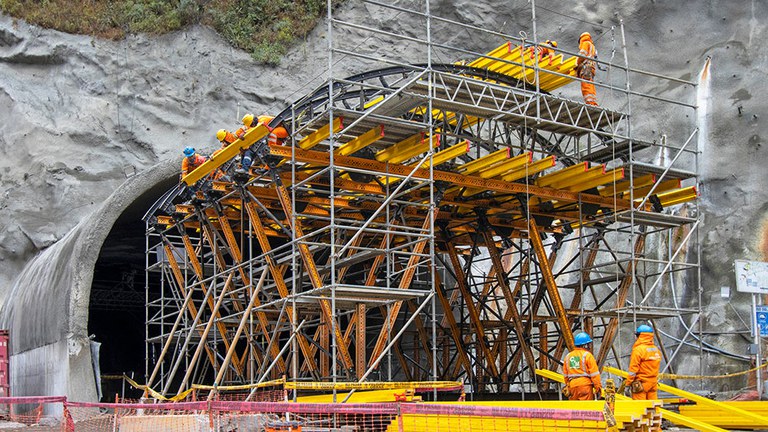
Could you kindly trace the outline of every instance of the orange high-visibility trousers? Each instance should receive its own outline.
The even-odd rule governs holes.
[[[597,101],[595,85],[591,82],[585,81],[581,81],[581,89],[584,100],[586,104],[597,106],[598,105]]]
[[[642,383],[644,391],[637,393],[632,393],[632,400],[658,400],[658,387],[657,383]]]
[[[570,395],[568,400],[594,400],[594,394],[595,394],[593,385],[589,384],[591,385],[586,385],[569,387]]]

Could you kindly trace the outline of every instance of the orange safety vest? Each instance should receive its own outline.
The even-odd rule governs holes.
[[[566,382],[569,387],[575,387],[588,385],[592,385],[598,394],[601,388],[600,373],[594,356],[587,350],[583,348],[577,347],[566,355],[563,367],[563,374]]]
[[[626,385],[630,385],[633,381],[638,380],[643,383],[658,383],[659,368],[662,357],[659,349],[653,344],[653,333],[641,333],[637,339],[633,346]]]
[[[587,57],[589,58],[587,59],[579,57],[577,60],[577,69],[579,74],[579,78],[591,80],[594,78],[596,70],[596,64],[594,60],[596,53],[596,47],[590,39],[584,39],[579,46],[579,55]]]
[[[182,175],[186,175],[207,161],[205,157],[198,154],[195,154],[193,159],[190,163],[189,157],[184,157],[182,163],[182,170],[181,168]]]

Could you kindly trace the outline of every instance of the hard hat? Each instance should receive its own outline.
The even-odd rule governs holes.
[[[244,126],[249,127],[252,125],[254,119],[254,115],[252,114],[246,114],[242,119]]]
[[[586,38],[591,40],[591,34],[589,32],[585,32],[581,34],[579,38],[580,41]]]
[[[195,154],[195,150],[193,147],[189,146],[188,146],[184,148],[183,152],[184,156],[189,157],[193,156]]]
[[[577,334],[576,334],[574,338],[574,345],[577,346],[582,346],[592,342],[590,335],[585,332],[581,332]]]
[[[221,129],[217,131],[216,136],[217,140],[222,141],[223,141],[226,136],[227,132],[225,129]]]
[[[643,324],[643,325],[638,326],[636,330],[636,334],[645,333],[653,333],[653,330],[651,326]]]
[[[551,40],[547,40],[545,43],[550,45],[551,46],[555,48],[557,48],[558,45],[556,41]]]

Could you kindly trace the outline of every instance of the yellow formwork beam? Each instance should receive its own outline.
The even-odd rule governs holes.
[[[302,149],[307,150],[312,148],[330,136],[330,129],[328,125],[323,125],[314,132],[300,140],[297,145]],[[343,117],[336,117],[333,121],[333,133],[339,132],[343,127]]]
[[[571,176],[552,183],[548,186],[559,189],[568,188],[600,177],[606,174],[605,165],[599,165],[588,169],[578,175]]]
[[[346,401],[346,403],[380,403],[397,402],[396,397],[397,391],[389,390],[376,390],[372,391],[362,391],[337,393],[336,398],[336,402]],[[300,396],[296,399],[298,403],[334,403],[334,399],[333,394],[322,394],[324,395]],[[409,389],[404,389],[403,393]]]
[[[381,139],[385,136],[383,124],[375,127],[354,139],[338,147],[333,153],[337,155],[348,156],[372,144]]]
[[[479,171],[477,175],[483,178],[493,178],[511,171],[516,170],[528,164],[532,161],[532,152],[526,152],[510,159],[490,166]]]
[[[609,183],[615,182],[624,178],[624,168],[618,168],[607,172],[600,176],[595,178],[583,181],[565,189],[574,192],[581,192]]]
[[[664,409],[660,409],[663,418],[666,418],[676,424],[694,428],[700,431],[711,432],[727,432],[726,430],[710,424]],[[564,376],[554,371],[546,370],[536,369],[535,373],[540,376],[562,384],[564,384]],[[617,393],[616,396],[617,401],[625,401],[631,399],[621,394]],[[605,367],[604,370],[609,371],[610,367]]]
[[[484,68],[488,66],[492,62],[497,61],[493,58],[500,58],[505,55],[509,53],[511,49],[511,42],[505,42],[505,43],[496,48],[490,52],[486,54],[489,57],[494,57],[490,58],[482,57],[477,59],[468,64],[468,66],[479,68]]]
[[[768,417],[760,415],[726,404],[689,392],[662,383],[658,383],[659,390],[682,397],[700,404],[719,410],[726,412],[730,415],[745,418],[764,428],[768,426]],[[610,373],[626,379],[628,377],[628,373],[622,370],[605,365],[604,370]]]
[[[249,147],[269,134],[270,130],[263,124],[259,124],[246,132],[243,138],[237,140],[216,154],[212,156],[203,164],[182,178],[183,182],[188,185],[192,185],[215,170],[222,165],[237,155],[242,150]]]
[[[661,182],[656,186],[654,190],[654,194],[658,195],[662,193],[682,188],[681,187],[681,179],[670,179]],[[655,185],[648,185],[642,187],[636,188],[634,192],[634,197],[642,199]],[[626,192],[621,195],[622,198],[628,199],[630,193]]]
[[[588,162],[581,162],[572,166],[564,168],[542,176],[535,180],[536,185],[539,186],[547,187],[552,184],[558,182],[577,176],[582,175],[587,171],[589,167]]]
[[[381,162],[398,163],[411,158],[417,155],[425,152],[429,150],[431,143],[433,147],[439,145],[439,135],[436,134],[431,136],[431,139],[426,139],[424,134],[419,132],[387,148],[381,150],[375,154],[375,159]]]
[[[555,165],[555,156],[548,156],[548,157],[538,160],[516,170],[507,173],[500,178],[500,180],[511,182],[539,173]]]
[[[687,202],[694,200],[698,197],[698,194],[695,186],[689,186],[691,187],[684,188],[677,190],[657,195],[658,197],[663,207],[667,207]]]
[[[434,154],[431,162],[432,166],[436,166],[468,153],[470,148],[470,141],[464,140],[446,149]],[[421,164],[420,168],[426,168],[430,166],[430,161],[428,160]]]
[[[628,191],[633,185],[636,190],[646,186],[653,185],[656,181],[656,176],[653,174],[647,174],[641,176],[635,177],[633,181],[628,180],[616,183],[615,185],[607,185],[599,190],[599,194],[602,196],[614,196],[623,192]]]
[[[465,175],[472,174],[501,161],[510,158],[510,148],[506,148],[494,152],[482,157],[478,158],[473,161],[464,164],[458,167],[459,172]]]

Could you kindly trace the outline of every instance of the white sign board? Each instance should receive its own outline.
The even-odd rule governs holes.
[[[735,260],[736,285],[737,291],[741,292],[763,294],[768,294],[768,263],[764,262],[755,261]]]

